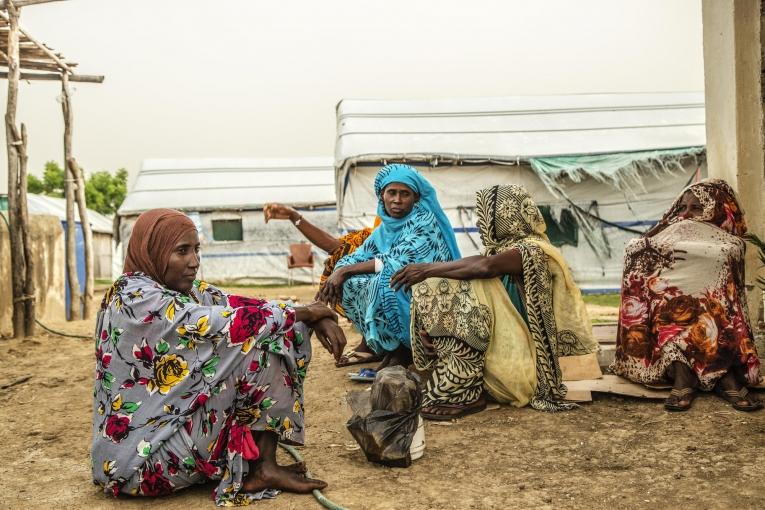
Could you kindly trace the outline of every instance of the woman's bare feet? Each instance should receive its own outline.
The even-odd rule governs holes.
[[[327,484],[323,481],[305,477],[306,469],[305,463],[301,462],[286,466],[279,466],[276,461],[276,450],[278,437],[275,433],[263,431],[256,434],[256,441],[260,454],[258,459],[249,463],[250,470],[243,482],[243,490],[250,493],[257,492],[267,489],[273,489],[298,493],[307,493],[325,488]]]
[[[327,487],[326,482],[319,480],[305,477],[304,474],[294,471],[288,467],[279,466],[275,463],[267,462],[258,462],[247,476],[243,483],[243,490],[252,493],[267,489],[274,489],[297,493],[309,493],[315,490],[321,490]]]
[[[300,461],[302,462],[298,462],[284,466],[282,466],[286,469],[299,474],[305,474],[307,471],[307,467],[305,463],[305,462]]]

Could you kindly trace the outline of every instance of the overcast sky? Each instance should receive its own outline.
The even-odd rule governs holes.
[[[23,8],[21,23],[31,34],[78,63],[80,74],[105,74],[104,84],[74,84],[74,153],[86,171],[126,167],[134,175],[145,158],[333,156],[336,104],[342,98],[421,98],[605,92],[703,91],[701,0],[391,0],[376,2],[341,0],[268,2],[261,0],[70,0]],[[29,126],[30,171],[40,174],[45,160],[62,160],[62,119],[57,82],[34,82],[21,85],[18,119]],[[1,82],[0,100],[5,104],[5,81]]]

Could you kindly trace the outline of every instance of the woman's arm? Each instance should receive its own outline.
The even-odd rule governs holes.
[[[266,223],[272,219],[287,219],[292,222],[301,233],[313,244],[329,254],[342,245],[341,241],[320,228],[311,223],[292,207],[279,204],[267,204],[264,208],[264,214]]]
[[[408,291],[413,285],[431,277],[440,277],[460,280],[485,279],[497,277],[509,274],[516,275],[523,275],[522,260],[519,250],[511,249],[496,255],[486,257],[478,255],[464,258],[456,261],[426,264],[411,264],[398,271],[391,279],[391,287],[395,290],[402,288]]]

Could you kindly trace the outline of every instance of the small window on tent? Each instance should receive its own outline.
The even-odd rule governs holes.
[[[212,225],[213,241],[243,241],[243,235],[242,220],[241,219],[234,219],[212,220]]]

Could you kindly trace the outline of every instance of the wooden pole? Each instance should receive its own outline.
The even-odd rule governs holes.
[[[31,243],[29,237],[29,220],[26,184],[27,180],[27,164],[28,160],[27,145],[28,138],[25,124],[21,123],[21,142],[19,154],[18,208],[24,256],[26,265],[24,288],[24,328],[26,336],[34,336],[36,327],[35,290],[34,271],[35,267],[34,260],[31,250]]]
[[[41,81],[61,81],[61,73],[27,73],[25,72],[20,74],[20,80]],[[104,76],[90,75],[79,75],[75,74],[73,75],[69,75],[69,82],[102,83],[104,80]],[[0,79],[8,78],[8,73],[0,71]]]
[[[16,0],[14,3],[17,8],[32,5],[45,3],[49,3],[57,1],[65,1],[63,0]],[[6,9],[8,4],[12,2],[0,1],[0,9]]]
[[[76,260],[76,228],[74,212],[74,200],[76,180],[72,178],[68,170],[66,162],[72,157],[72,126],[73,118],[70,100],[70,91],[68,85],[68,77],[66,73],[62,73],[62,105],[64,120],[64,161],[65,167],[64,192],[66,203],[66,245],[65,254],[68,284],[70,289],[70,303],[67,312],[67,320],[81,319],[81,299]]]
[[[55,53],[42,43],[38,41],[27,32],[19,26],[17,26],[19,33],[24,36],[25,39],[31,42],[59,66],[61,70],[66,72],[71,73],[71,70],[65,62],[57,55]],[[0,16],[8,21],[9,21],[8,15],[0,11]]]
[[[7,2],[9,29],[7,50],[9,76],[8,81],[7,104],[5,118],[7,152],[8,180],[9,233],[11,253],[11,269],[13,308],[13,316],[12,320],[14,337],[21,337],[24,333],[24,282],[26,271],[23,246],[22,230],[19,224],[21,220],[19,213],[19,142],[15,125],[18,93],[18,82],[20,73],[19,60],[19,37],[18,12],[12,1]]]
[[[94,295],[94,271],[93,248],[93,238],[86,205],[85,190],[85,181],[83,171],[72,156],[67,161],[68,172],[72,175],[69,176],[76,181],[76,192],[75,196],[78,208],[81,226],[84,240],[85,270],[85,286],[83,300],[83,318],[90,319]]]

